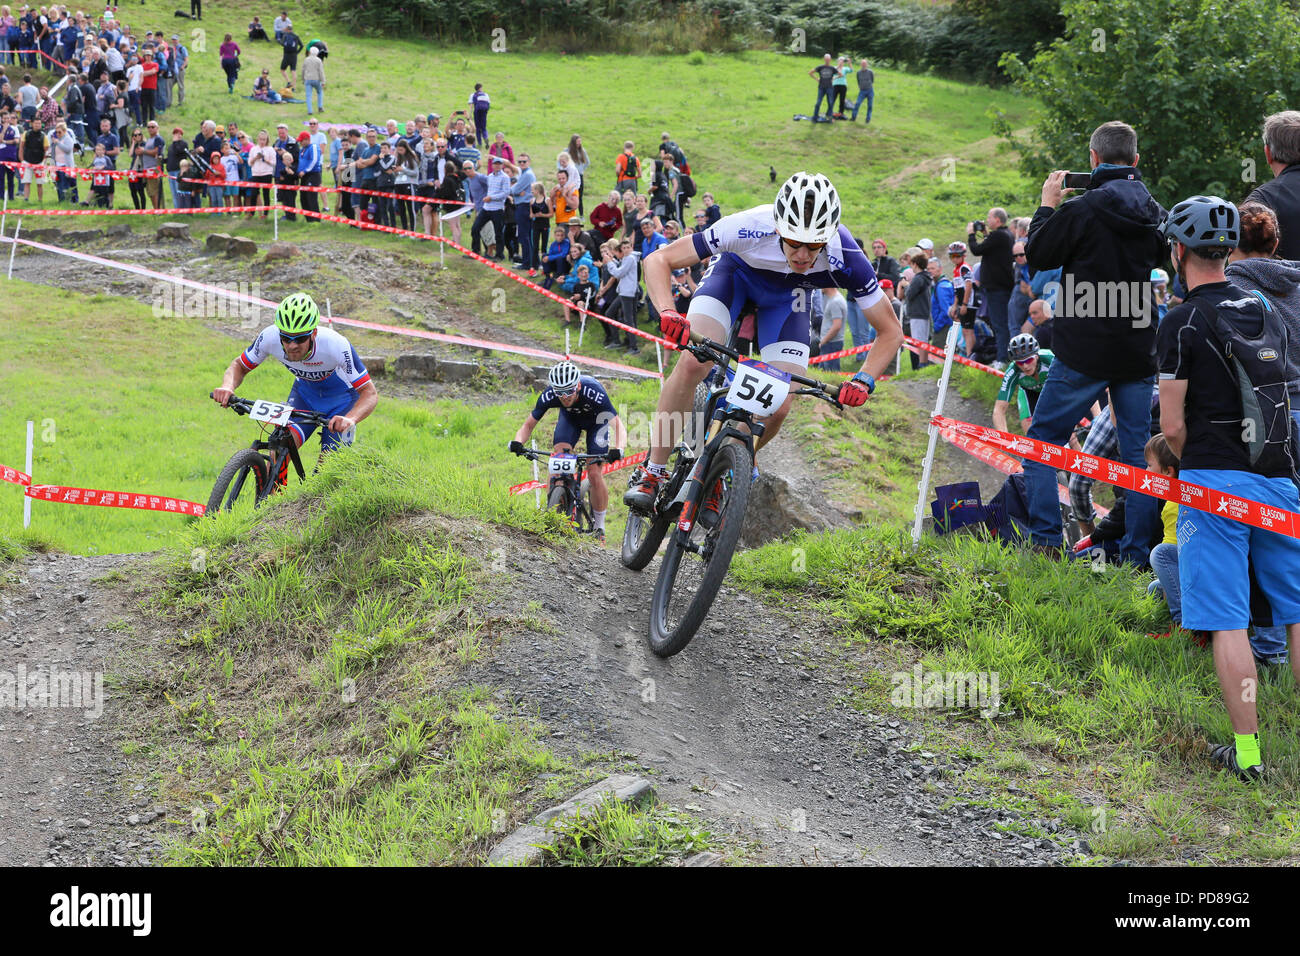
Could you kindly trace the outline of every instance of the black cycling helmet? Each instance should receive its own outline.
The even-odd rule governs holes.
[[[1040,348],[1039,343],[1035,337],[1027,333],[1020,333],[1010,340],[1008,347],[1008,353],[1013,362],[1024,361],[1039,354]]]
[[[1180,202],[1171,209],[1161,227],[1162,234],[1171,242],[1178,242],[1203,253],[1209,253],[1216,258],[1225,256],[1239,245],[1240,215],[1235,205],[1219,197],[1198,195]],[[1214,250],[1221,250],[1221,255],[1214,256]]]

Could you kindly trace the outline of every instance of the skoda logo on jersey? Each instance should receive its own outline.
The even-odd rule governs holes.
[[[767,231],[744,228],[740,228],[737,232],[737,238],[742,239],[761,239],[775,234],[775,231]]]
[[[832,255],[827,251],[827,260],[829,265],[834,269],[843,270],[845,267],[845,261],[842,259]]]
[[[1278,353],[1274,350],[1270,348],[1263,348],[1257,354],[1259,359],[1263,361],[1275,361],[1278,357]]]

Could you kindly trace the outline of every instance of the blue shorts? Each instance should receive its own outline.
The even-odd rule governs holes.
[[[337,415],[346,415],[355,403],[354,397],[348,393],[326,400],[310,397],[295,384],[285,403],[300,409],[309,409],[329,417]],[[340,445],[351,445],[355,434],[355,428],[343,433],[333,432],[327,428],[322,430],[321,446],[323,451],[330,450]],[[304,445],[315,431],[317,426],[293,421],[288,426],[298,437],[300,446]]]
[[[801,368],[807,368],[810,349],[810,310],[812,289],[791,288],[780,284],[748,266],[732,253],[723,253],[712,260],[690,302],[688,318],[704,315],[712,318],[728,330],[738,320],[747,303],[756,308],[756,342],[762,361],[791,363]]]
[[[1182,594],[1182,625],[1189,630],[1221,631],[1246,628],[1251,622],[1248,559],[1253,560],[1257,582],[1272,606],[1274,624],[1300,623],[1300,539],[1180,505],[1177,526],[1179,575]],[[1288,511],[1300,511],[1300,497],[1294,484],[1288,478],[1269,478],[1243,471],[1186,469],[1180,472],[1179,479]]]
[[[576,450],[580,434],[585,431],[587,436],[586,453],[602,455],[609,451],[609,427],[598,423],[596,419],[583,419],[572,416],[561,408],[553,438],[553,445],[565,444]]]

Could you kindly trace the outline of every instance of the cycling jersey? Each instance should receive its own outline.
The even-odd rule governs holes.
[[[1046,349],[1040,349],[1038,356],[1038,368],[1033,376],[1026,375],[1015,363],[1010,364],[1004,373],[1002,383],[997,395],[997,400],[1010,402],[1013,397],[1017,397],[1021,420],[1030,417],[1039,392],[1046,381],[1048,371],[1054,359],[1053,353]]]
[[[272,325],[263,330],[240,356],[239,361],[246,371],[252,371],[268,357],[275,358],[288,368],[297,380],[285,402],[297,408],[306,408],[326,416],[345,415],[355,403],[355,391],[370,382],[370,376],[351,345],[344,336],[328,328],[318,328],[313,351],[302,361],[290,361],[285,357],[277,326]],[[328,449],[340,444],[351,444],[355,428],[339,434],[326,429],[322,433],[322,449]],[[301,446],[312,435],[316,427],[292,422],[287,426],[296,433]]]
[[[964,262],[953,270],[952,279],[955,301],[958,307],[958,321],[963,329],[973,329],[976,317],[976,309],[973,302],[972,292],[973,270]],[[960,308],[964,305],[969,306],[968,310],[964,312]]]
[[[262,331],[239,358],[246,371],[252,371],[268,357],[275,358],[288,368],[297,380],[295,391],[306,400],[307,407],[318,412],[344,398],[351,398],[355,390],[370,382],[370,376],[348,340],[340,334],[328,328],[318,328],[313,351],[303,361],[290,361],[285,356],[277,327],[272,325]]]
[[[712,257],[689,307],[688,316],[707,315],[728,329],[739,317],[747,301],[756,306],[756,338],[763,361],[783,361],[806,367],[809,355],[811,291],[835,286],[844,290],[864,311],[883,298],[871,263],[845,226],[840,226],[807,273],[797,273],[790,269],[777,233],[771,204],[726,216],[692,237],[694,251],[703,259]]]
[[[576,447],[581,432],[587,432],[587,452],[591,454],[605,454],[608,450],[608,427],[617,412],[606,390],[594,377],[583,375],[579,381],[580,386],[579,399],[569,408],[564,407],[554,389],[549,387],[541,393],[530,416],[536,421],[540,421],[551,408],[559,409],[559,414],[552,444],[565,444]]]

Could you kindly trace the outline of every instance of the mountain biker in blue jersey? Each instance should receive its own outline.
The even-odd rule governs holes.
[[[326,431],[322,433],[322,453],[342,444],[351,444],[358,423],[372,413],[378,402],[377,389],[348,339],[331,329],[319,327],[319,309],[310,296],[301,292],[285,297],[276,310],[275,323],[260,332],[251,345],[232,362],[226,371],[221,385],[211,393],[214,400],[224,408],[247,374],[269,357],[277,359],[295,376],[295,383],[285,404],[330,416]],[[288,427],[300,447],[314,432],[316,426],[290,422]]]
[[[756,306],[756,341],[762,361],[787,372],[804,373],[810,352],[810,302],[813,289],[841,288],[854,299],[878,336],[860,371],[839,387],[836,397],[844,405],[861,406],[875,388],[875,377],[886,371],[903,342],[903,332],[886,296],[881,292],[869,259],[840,220],[840,198],[825,175],[798,172],[784,182],[773,203],[724,217],[708,228],[675,241],[644,261],[645,284],[666,339],[685,345],[692,331],[722,343],[748,301]],[[695,388],[709,373],[712,366],[683,351],[661,392],[649,456],[623,501],[642,513],[650,511],[660,483],[667,477],[667,461],[686,416],[692,412]],[[711,258],[685,317],[673,310],[671,272]],[[764,421],[766,429],[755,445],[759,450],[776,435],[788,411],[792,395]]]
[[[565,360],[554,365],[548,374],[548,387],[539,395],[536,405],[509,444],[508,449],[517,456],[523,454],[527,442],[540,421],[550,409],[560,409],[553,437],[553,455],[564,454],[575,448],[582,433],[587,433],[587,454],[604,454],[611,464],[621,459],[626,438],[625,428],[606,390],[594,377],[582,375],[572,362]],[[605,542],[605,523],[609,494],[601,467],[591,467],[587,472],[590,489],[593,523],[597,540],[602,546]]]

